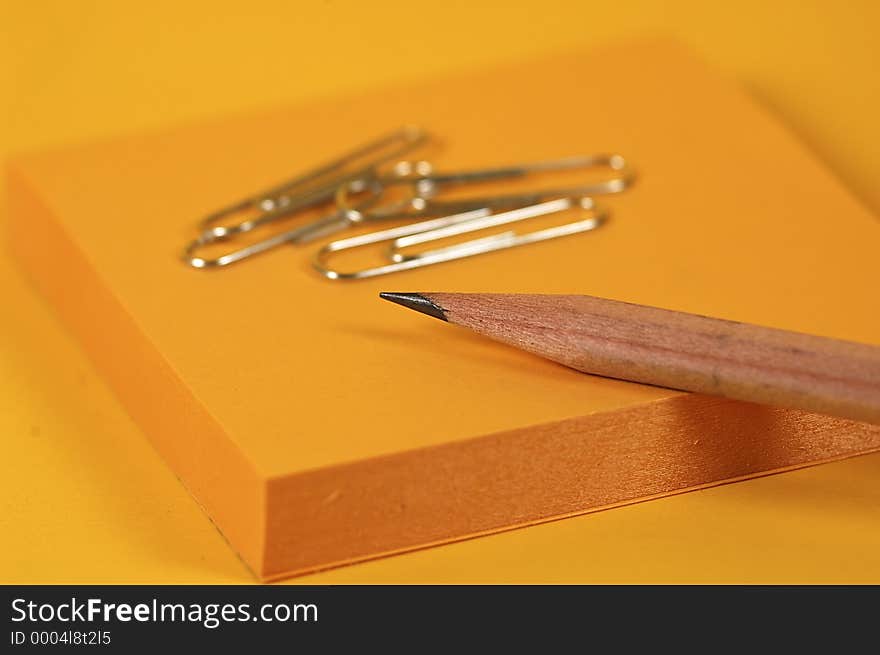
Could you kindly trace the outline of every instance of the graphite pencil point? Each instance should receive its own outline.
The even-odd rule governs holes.
[[[448,320],[443,309],[428,298],[417,293],[380,292],[380,298],[384,299],[444,321]]]

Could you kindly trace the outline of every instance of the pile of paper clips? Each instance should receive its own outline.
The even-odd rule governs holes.
[[[203,218],[200,233],[184,250],[184,260],[191,266],[202,269],[226,266],[283,244],[304,243],[356,226],[397,219],[429,219],[333,241],[320,248],[312,261],[315,269],[330,280],[362,279],[594,230],[607,218],[607,210],[596,205],[591,196],[622,192],[634,178],[624,158],[616,154],[596,154],[504,167],[454,172],[435,172],[429,162],[400,160],[403,155],[428,142],[428,134],[419,128],[405,127],[360,147],[331,162]],[[462,184],[519,178],[536,173],[597,168],[607,169],[608,175],[599,181],[566,188],[545,189],[524,193],[443,200],[443,190]],[[405,254],[402,249],[473,232],[577,208],[582,210],[579,220],[522,234],[511,231],[421,252]],[[234,242],[255,229],[326,205],[327,210],[321,219],[277,232],[261,240],[255,240],[210,259],[197,253],[219,242]],[[390,241],[386,264],[345,273],[328,267],[327,260],[332,253]]]

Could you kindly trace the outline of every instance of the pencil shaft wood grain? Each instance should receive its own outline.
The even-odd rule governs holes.
[[[880,424],[880,347],[832,339],[587,296],[422,293],[444,311],[447,320],[503,342],[588,373],[735,399],[812,411]]]

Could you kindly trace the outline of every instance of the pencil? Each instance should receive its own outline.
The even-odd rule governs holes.
[[[449,322],[586,373],[751,402],[810,411],[872,423],[880,423],[880,347],[588,296],[560,295],[437,293],[380,293],[381,298]]]

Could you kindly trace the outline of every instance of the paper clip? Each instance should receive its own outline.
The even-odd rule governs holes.
[[[498,213],[487,207],[334,241],[319,250],[313,260],[313,266],[320,273],[331,280],[344,280],[363,279],[426,266],[589,231],[596,229],[608,218],[607,210],[598,207],[591,197],[566,197]],[[522,234],[510,231],[410,255],[401,254],[401,249],[424,243],[564,211],[577,207],[590,213],[589,217],[561,225]],[[390,263],[370,268],[346,272],[330,268],[326,261],[331,254],[364,246],[390,241]]]
[[[591,154],[509,166],[453,172],[433,172],[426,162],[399,162],[390,173],[380,176],[377,181],[382,194],[388,188],[399,185],[411,186],[411,195],[402,200],[379,206],[373,197],[368,207],[356,207],[352,201],[353,196],[363,189],[357,185],[347,183],[340,186],[336,194],[337,205],[355,222],[410,217],[444,216],[484,208],[500,209],[522,207],[554,198],[618,193],[627,188],[634,176],[625,159],[617,154]],[[447,200],[435,198],[443,189],[452,186],[498,180],[517,179],[541,173],[594,168],[607,168],[613,174],[608,179],[566,188],[544,189],[531,192]]]
[[[203,258],[196,253],[202,248],[213,243],[230,240],[236,235],[247,232],[265,224],[332,200],[341,186],[354,189],[358,192],[369,192],[369,196],[358,208],[364,208],[376,200],[382,192],[376,181],[378,167],[402,156],[427,141],[429,135],[419,127],[407,126],[372,141],[328,163],[210,214],[201,221],[201,234],[184,249],[183,260],[196,268],[224,266],[290,241],[308,240],[346,227],[351,222],[344,212],[336,211],[312,224],[291,229],[212,259]]]

